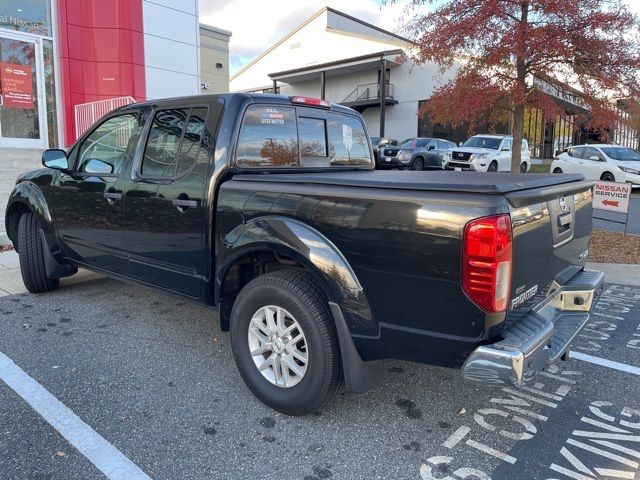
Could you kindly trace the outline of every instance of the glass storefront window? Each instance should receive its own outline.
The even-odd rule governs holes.
[[[38,88],[36,62],[36,44],[28,41],[23,41],[5,37],[0,36],[0,94],[2,98],[2,105],[0,105],[0,135],[4,137],[34,139],[40,138]]]
[[[51,13],[51,9],[50,0],[2,0],[0,3],[0,28],[14,30],[42,36],[52,36]]]

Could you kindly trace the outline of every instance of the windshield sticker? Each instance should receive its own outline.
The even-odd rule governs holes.
[[[284,115],[281,111],[280,113],[276,108],[267,108],[261,115],[261,124],[283,125],[285,124]]]
[[[346,124],[342,124],[343,138],[343,142],[348,152],[350,152],[352,148],[353,143],[352,136],[352,127]]]

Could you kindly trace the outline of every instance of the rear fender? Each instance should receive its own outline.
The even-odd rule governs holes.
[[[216,280],[216,303],[220,301],[221,289],[227,272],[237,259],[254,251],[270,250],[289,257],[306,267],[311,272],[322,287],[331,301],[339,305],[344,314],[351,331],[376,335],[379,330],[373,321],[370,308],[362,287],[351,267],[343,255],[333,243],[317,230],[297,220],[279,216],[256,218],[241,224],[229,232],[222,240],[222,248],[226,251],[223,262],[218,269]]]

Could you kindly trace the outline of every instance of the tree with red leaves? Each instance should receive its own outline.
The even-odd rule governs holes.
[[[413,60],[419,63],[435,62],[443,72],[456,67],[456,76],[436,89],[424,107],[433,122],[458,124],[468,121],[472,130],[478,123],[493,125],[513,117],[512,171],[519,171],[526,107],[537,107],[544,111],[547,118],[555,118],[562,110],[537,84],[536,78],[561,85],[570,85],[580,92],[581,100],[589,111],[588,118],[583,119],[587,127],[603,132],[614,124],[616,116],[614,108],[617,99],[640,99],[640,21],[622,0],[410,0],[407,12],[409,19],[406,26],[407,33],[416,43]]]

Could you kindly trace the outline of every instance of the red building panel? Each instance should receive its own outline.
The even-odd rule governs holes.
[[[88,102],[123,96],[131,96],[138,100],[146,100],[142,4],[142,0],[58,0],[58,24],[61,73],[60,78],[64,116],[64,140],[66,145],[70,145],[75,139],[75,105]]]

